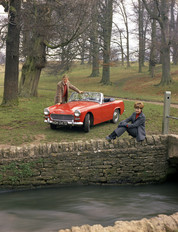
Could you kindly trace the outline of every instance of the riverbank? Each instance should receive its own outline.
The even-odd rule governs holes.
[[[112,227],[113,226],[104,227],[100,225],[96,225],[90,226],[88,225],[84,225],[80,227],[72,227],[71,229],[59,230],[59,232],[178,232],[178,212],[170,216],[164,215],[159,215],[150,219],[143,218],[142,220],[122,221],[116,221],[114,226]]]

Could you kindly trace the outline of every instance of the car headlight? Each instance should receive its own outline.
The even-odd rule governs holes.
[[[45,108],[44,111],[44,115],[49,115],[49,113],[50,113],[48,108]]]
[[[81,114],[82,113],[78,110],[75,110],[74,115],[77,117],[79,117]]]

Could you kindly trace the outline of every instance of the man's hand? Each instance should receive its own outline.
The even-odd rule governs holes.
[[[60,105],[62,103],[57,103],[57,105]]]
[[[80,94],[83,94],[83,91],[79,91]]]

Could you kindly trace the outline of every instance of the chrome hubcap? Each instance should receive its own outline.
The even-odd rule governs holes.
[[[115,111],[113,117],[114,121],[117,121],[118,119],[118,113],[116,112]]]

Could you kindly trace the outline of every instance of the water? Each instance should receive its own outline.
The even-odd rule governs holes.
[[[178,184],[174,182],[175,183],[167,183],[158,185],[136,186],[74,186],[49,189],[43,189],[15,192],[0,192],[0,232],[50,232],[65,228],[70,228],[73,226],[87,224],[91,225],[96,224],[100,224],[104,226],[113,225],[116,220],[127,220],[140,219],[144,217],[150,218],[159,214],[165,214],[169,215],[178,211]]]

